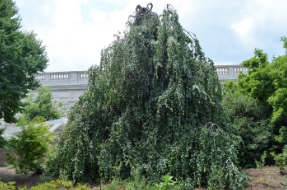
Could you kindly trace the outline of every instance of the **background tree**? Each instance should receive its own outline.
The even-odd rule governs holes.
[[[287,124],[287,50],[285,55],[276,57],[274,57],[270,63],[268,60],[267,54],[256,48],[254,52],[255,56],[241,63],[242,66],[248,68],[248,74],[240,73],[238,77],[238,85],[232,81],[223,84],[224,88],[223,95],[224,95],[223,102],[226,114],[229,117],[231,124],[237,128],[236,134],[240,135],[243,139],[244,143],[241,147],[240,150],[242,156],[240,160],[242,165],[246,167],[254,166],[255,160],[259,160],[261,154],[265,151],[278,153],[282,151],[283,146],[282,139],[287,138],[286,128]],[[267,164],[273,164],[274,162],[269,153],[267,155]],[[283,47],[287,49],[287,37],[282,37],[281,39],[284,43]],[[280,141],[279,142],[275,141],[275,138]]]
[[[255,57],[245,61],[240,65],[249,68],[247,75],[242,73],[238,76],[238,83],[241,91],[248,94],[262,104],[270,106],[271,114],[272,112],[271,120],[275,125],[279,125],[286,126],[287,122],[286,117],[287,119],[287,52],[284,56],[273,57],[273,58],[270,64],[267,58],[267,54],[263,53],[262,50],[255,49]],[[282,37],[281,39],[284,43],[283,47],[287,49],[287,41],[286,37]]]
[[[160,180],[161,176],[169,173],[178,179],[185,180],[187,189],[192,189],[196,186],[208,184],[211,189],[223,188],[228,184],[235,189],[243,189],[248,180],[246,176],[237,166],[237,151],[236,146],[239,140],[236,136],[232,135],[233,128],[225,123],[221,100],[221,86],[212,60],[205,57],[196,37],[185,31],[179,23],[177,13],[168,4],[159,19],[155,13],[151,12],[151,5],[144,8],[138,6],[134,21],[126,23],[128,28],[124,33],[122,40],[118,34],[117,39],[107,48],[102,51],[100,65],[91,67],[88,72],[89,76],[88,89],[71,110],[69,117],[69,121],[58,145],[58,152],[56,160],[58,171],[63,171],[68,178],[77,181],[90,181],[99,176],[110,178],[114,177],[116,173],[122,178],[128,178],[131,172],[137,168],[140,176],[145,177],[152,181]]]
[[[22,110],[23,102],[22,104],[21,99],[25,98],[29,90],[35,89],[40,85],[35,78],[34,74],[45,69],[48,61],[44,46],[42,46],[42,42],[38,40],[33,32],[26,32],[20,31],[21,25],[21,20],[15,3],[11,0],[0,0],[0,73],[0,118],[4,118],[4,121],[8,123],[17,121],[14,117],[15,114]]]
[[[57,103],[57,101],[53,101],[53,97],[51,93],[51,86],[46,86],[48,87],[40,87],[36,96],[36,98],[34,94],[30,93],[29,97],[26,99],[25,104],[26,104],[23,110],[23,114],[28,123],[29,122],[36,117],[44,117],[47,121],[49,120],[58,119],[63,115],[63,111],[59,109],[63,106],[61,102]]]

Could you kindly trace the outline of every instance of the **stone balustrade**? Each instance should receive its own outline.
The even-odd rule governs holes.
[[[244,67],[242,67],[238,65],[215,65],[217,74],[218,74],[220,82],[222,83],[231,80],[236,81],[237,79],[237,77],[241,70],[245,75],[247,73],[248,69]]]
[[[235,67],[234,71],[235,72],[233,73],[238,75],[241,70],[245,75],[247,73],[248,69],[243,67]]]
[[[86,73],[81,73],[80,76],[80,80],[84,80],[88,79],[88,74]]]
[[[52,86],[67,85],[87,85],[88,81],[88,74],[84,71],[68,71],[66,72],[53,72],[41,73],[37,75],[36,74],[36,79],[38,79],[43,86],[52,85]],[[217,73],[221,82],[224,82],[230,80],[236,80],[239,73],[241,70],[243,73],[247,73],[247,68],[242,67],[238,65],[215,65]]]
[[[40,82],[43,86],[52,85],[52,86],[57,85],[72,85],[87,84],[88,80],[88,74],[86,74],[86,71],[68,71],[66,72],[52,72],[40,73],[36,75],[36,79],[40,81]]]
[[[57,80],[69,80],[69,74],[67,73],[62,73],[60,74],[50,74],[50,80],[54,80],[52,81]]]

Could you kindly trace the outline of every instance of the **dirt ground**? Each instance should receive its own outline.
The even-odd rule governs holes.
[[[257,169],[254,168],[245,170],[249,175],[252,181],[252,188],[251,186],[246,189],[249,190],[283,190],[281,189],[286,190],[287,188],[287,180],[285,176],[287,176],[286,174],[284,175],[280,174],[280,172],[279,167],[272,166],[270,167],[265,167]],[[284,185],[282,184],[286,184],[286,186]]]
[[[265,167],[257,169],[254,168],[245,170],[249,175],[252,181],[252,186],[247,187],[247,190],[283,190],[287,189],[287,187],[282,184],[286,183],[287,186],[287,182],[286,175],[284,175],[280,174],[279,168],[274,166],[270,166],[272,167]],[[0,167],[0,177],[2,182],[16,181],[16,187],[22,187],[26,186],[29,188],[33,186],[35,186],[39,183],[44,183],[46,179],[45,180],[45,176],[38,175],[34,175],[30,174],[25,176],[17,176],[15,175],[15,171],[13,169],[7,170],[7,168],[5,167]],[[94,183],[91,187],[92,190],[98,190],[100,189],[100,185],[96,183]]]

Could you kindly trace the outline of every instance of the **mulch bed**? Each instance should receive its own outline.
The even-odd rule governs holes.
[[[249,174],[249,175],[252,181],[252,188],[251,186],[246,189],[249,190],[278,190],[287,189],[287,186],[282,185],[281,183],[286,183],[287,182],[286,175],[282,175],[280,172],[279,167],[273,166],[270,167],[254,168],[244,170]]]

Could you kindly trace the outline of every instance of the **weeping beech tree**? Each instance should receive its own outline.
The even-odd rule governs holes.
[[[206,58],[195,36],[185,31],[178,21],[178,14],[168,5],[159,17],[151,11],[150,5],[146,8],[137,7],[137,14],[132,21],[127,22],[127,28],[122,37],[116,35],[117,39],[108,47],[101,52],[101,60],[100,65],[91,67],[88,72],[89,76],[88,90],[81,96],[79,101],[73,107],[69,114],[69,121],[59,143],[57,156],[48,162],[48,167],[54,167],[54,170],[61,171],[70,179],[77,181],[90,181],[98,177],[111,178],[116,176],[127,179],[136,168],[142,176],[151,181],[157,181],[163,175],[169,173],[178,179],[185,181],[186,185],[191,187],[207,185],[211,188],[222,188],[228,184],[232,189],[244,188],[249,179],[237,166],[237,153],[236,144],[241,140],[232,134],[232,128],[225,123],[221,101],[221,88],[212,59]]]

